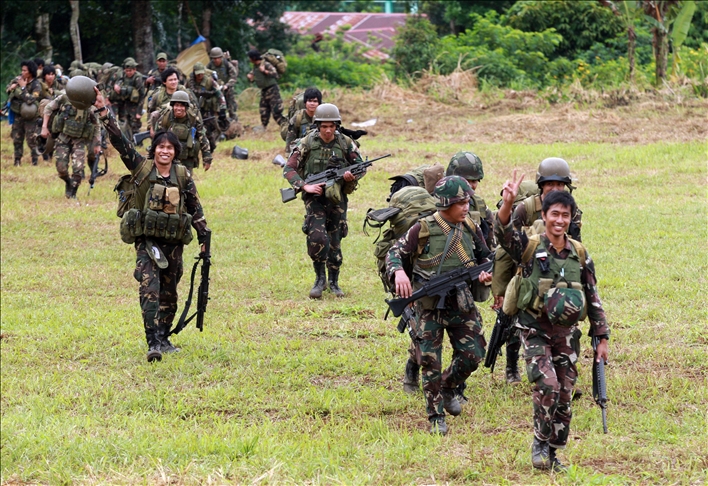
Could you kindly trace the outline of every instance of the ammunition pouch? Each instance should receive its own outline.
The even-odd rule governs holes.
[[[66,117],[63,124],[62,132],[68,136],[74,138],[89,138],[92,134],[92,128],[90,124],[85,121],[79,120],[75,118],[71,117]]]
[[[135,239],[143,234],[143,225],[141,219],[141,211],[134,208],[124,212],[120,225],[120,233],[121,239],[124,243],[131,244],[135,242]]]
[[[139,90],[135,87],[134,86],[131,88],[131,92],[129,96],[129,101],[132,103],[138,103],[140,99],[140,95]]]
[[[10,103],[10,109],[13,113],[20,114],[21,112],[22,100],[18,98],[13,97]]]

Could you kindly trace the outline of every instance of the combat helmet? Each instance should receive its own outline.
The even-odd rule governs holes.
[[[474,194],[474,193],[467,180],[460,176],[453,175],[444,177],[435,184],[434,195],[437,200],[436,207],[444,209],[456,203],[469,200]]]
[[[223,57],[223,50],[219,47],[213,47],[210,52],[210,58],[214,59],[215,58]]]
[[[134,58],[130,57],[127,57],[123,62],[123,67],[126,68],[135,68],[137,67],[137,63]]]
[[[314,122],[319,122],[330,121],[340,123],[341,119],[340,114],[338,108],[333,104],[329,103],[325,103],[319,105],[316,109],[314,115]]]
[[[85,110],[95,103],[96,99],[96,94],[94,88],[97,84],[92,78],[80,75],[71,78],[66,86],[66,95],[72,105],[79,110]]]
[[[551,157],[543,160],[538,167],[536,177],[536,183],[540,188],[545,182],[554,181],[559,181],[564,183],[570,188],[572,188],[570,170],[568,163],[563,159],[555,157]]]
[[[175,102],[183,103],[189,107],[191,105],[189,96],[187,92],[181,90],[177,90],[172,96],[170,100],[170,106],[174,106]]]
[[[445,175],[450,176],[455,175],[460,176],[467,180],[476,180],[481,181],[484,177],[483,167],[481,159],[475,154],[471,152],[457,152],[451,159],[446,171]]]

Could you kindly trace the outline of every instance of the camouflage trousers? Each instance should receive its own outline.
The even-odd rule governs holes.
[[[427,405],[426,408],[429,419],[446,415],[443,408],[441,388],[455,388],[466,380],[484,358],[485,354],[486,341],[482,332],[482,325],[476,308],[471,314],[447,309],[441,310],[422,310],[420,321],[420,338],[422,382]],[[442,351],[444,331],[447,332],[453,351],[452,360],[448,368],[442,371]]]
[[[326,262],[327,268],[334,271],[339,270],[343,260],[341,248],[341,239],[346,237],[348,231],[346,221],[347,201],[346,196],[340,204],[333,203],[323,195],[319,196],[305,193],[303,196],[306,212],[302,230],[307,236],[307,248],[308,254],[314,263]]]
[[[238,105],[236,99],[234,95],[233,87],[230,87],[224,94],[225,99],[229,115],[229,117],[235,121],[238,121],[238,117],[237,113]],[[281,104],[281,112],[282,110],[282,102]]]
[[[56,159],[55,163],[58,175],[61,179],[65,179],[69,177],[68,167],[71,160],[72,172],[75,180],[81,181],[84,177],[84,170],[87,159],[87,154],[90,144],[89,140],[70,137],[64,134],[60,134],[55,144],[55,155]]]
[[[180,243],[176,244],[157,243],[167,259],[168,267],[164,269],[159,269],[148,253],[149,249],[145,237],[136,239],[135,245],[137,257],[134,278],[140,283],[139,290],[139,297],[146,334],[153,333],[159,330],[167,331],[171,328],[178,306],[177,286],[183,274],[183,262],[182,257],[184,245]]]
[[[567,442],[572,415],[571,402],[573,389],[578,375],[576,364],[578,357],[581,332],[577,329],[548,337],[540,335],[535,328],[521,330],[521,339],[524,349],[528,380],[533,383],[534,433],[537,439],[548,442],[553,448],[564,448]]]
[[[23,149],[25,138],[30,149],[33,162],[37,160],[37,156],[34,151],[37,145],[38,128],[37,120],[24,120],[18,114],[15,118],[11,131],[11,137],[13,141],[14,149],[14,158],[16,162],[21,159],[23,155]]]
[[[136,118],[137,115],[142,113],[142,106],[135,103],[123,102],[114,104],[121,129],[131,141],[134,134],[140,131],[142,124],[142,120]]]
[[[210,152],[214,153],[217,145],[218,140],[221,134],[218,124],[217,120],[213,118],[204,122],[204,127],[206,131],[207,139],[209,140],[210,148]],[[215,116],[208,112],[206,113],[202,113],[203,118],[211,117]]]
[[[283,115],[283,104],[278,85],[273,85],[273,86],[263,89],[261,93],[261,97],[259,105],[259,110],[261,122],[264,127],[268,125],[271,114],[276,123],[280,126],[287,122],[286,118]]]

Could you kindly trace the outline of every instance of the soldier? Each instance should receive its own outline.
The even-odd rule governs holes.
[[[161,78],[162,73],[167,69],[168,63],[168,57],[166,53],[162,52],[157,54],[156,61],[157,67],[149,71],[145,80],[145,84],[148,91],[148,98],[150,98],[157,89],[161,86],[163,82]]]
[[[115,66],[109,62],[105,62],[102,66],[98,74],[98,78],[97,80],[99,89],[102,93],[106,101],[114,91],[114,86],[123,75],[122,68],[119,66]]]
[[[179,156],[175,158],[174,163],[180,163],[186,167],[191,175],[194,168],[199,166],[199,153],[201,149],[205,172],[210,169],[212,158],[206,133],[197,109],[186,91],[176,91],[172,96],[169,106],[160,111],[152,128],[153,133],[163,130],[175,133],[179,139],[182,146]]]
[[[162,131],[156,134],[146,159],[135,150],[130,140],[122,134],[98,89],[95,89],[97,111],[109,135],[111,143],[121,155],[123,162],[137,183],[134,196],[121,221],[121,239],[127,243],[134,243],[137,255],[136,267],[133,275],[140,284],[139,291],[144,327],[148,346],[147,358],[149,362],[162,360],[162,354],[179,351],[169,340],[172,323],[177,309],[177,287],[183,272],[182,250],[193,238],[191,227],[196,230],[199,241],[202,245],[209,231],[194,182],[184,166],[172,163],[180,156],[181,145],[175,133]]]
[[[36,78],[41,78],[42,76],[43,70],[45,66],[45,60],[42,58],[38,58],[38,57],[33,59],[33,61],[37,68]]]
[[[485,261],[490,254],[479,226],[467,219],[470,201],[474,193],[466,180],[458,176],[445,176],[437,182],[434,192],[437,210],[433,215],[424,218],[412,226],[405,235],[395,242],[387,254],[386,271],[389,279],[395,286],[395,294],[406,299],[430,278],[449,272],[461,266],[470,267]],[[448,429],[445,420],[445,411],[454,416],[461,414],[461,406],[455,395],[455,388],[462,384],[484,358],[486,342],[483,335],[480,315],[474,303],[471,290],[467,287],[465,296],[455,295],[446,297],[445,309],[436,309],[437,302],[431,298],[422,298],[415,303],[419,317],[419,330],[423,389],[426,397],[428,418],[431,423],[431,433],[445,435]],[[446,329],[453,349],[453,357],[450,365],[443,373],[441,359],[443,335]],[[491,280],[491,274],[482,271],[479,277],[480,285]],[[403,268],[411,263],[412,275],[408,276]]]
[[[305,108],[297,111],[289,120],[286,138],[286,148],[285,148],[287,155],[291,152],[295,145],[296,140],[302,138],[311,127],[313,123],[314,114],[317,108],[322,102],[322,93],[316,88],[312,87],[305,90],[303,97],[305,104]]]
[[[556,157],[544,159],[538,166],[536,177],[536,181],[540,194],[531,196],[518,203],[513,212],[512,221],[516,230],[527,230],[537,221],[542,220],[541,209],[543,200],[549,193],[567,188],[572,192],[573,188],[569,166],[565,160]],[[507,285],[516,267],[504,251],[497,252],[493,282],[494,300],[493,309],[500,309],[503,305],[503,296]],[[506,347],[506,379],[508,384],[517,384],[521,382],[521,378],[518,368],[518,360],[521,343],[518,332],[514,332],[510,337]],[[577,241],[581,241],[580,229],[582,224],[581,220],[582,212],[576,207],[569,228],[569,235]]]
[[[552,191],[543,198],[541,213],[546,232],[530,237],[513,227],[511,213],[523,176],[518,181],[515,170],[512,179],[505,182],[502,191],[503,203],[497,214],[494,230],[499,243],[522,270],[524,292],[519,292],[517,303],[519,311],[516,326],[520,329],[529,382],[533,383],[534,437],[532,448],[532,465],[539,469],[565,470],[556,455],[556,450],[566,447],[572,415],[571,406],[571,395],[577,376],[576,364],[580,350],[580,331],[577,324],[586,314],[590,321],[590,335],[599,338],[595,359],[607,360],[610,331],[596,286],[594,263],[581,243],[569,238],[567,234],[576,207],[572,195],[564,191]]]
[[[215,47],[210,50],[210,62],[205,67],[217,73],[218,83],[225,98],[229,116],[233,121],[238,121],[237,108],[237,103],[234,90],[238,75],[238,70],[236,66],[226,58],[221,48]]]
[[[58,111],[51,128],[51,132],[57,135],[55,139],[56,167],[59,178],[65,181],[65,197],[70,198],[75,198],[79,186],[84,176],[84,169],[88,151],[92,150],[97,157],[101,149],[101,140],[100,127],[97,116],[91,108],[94,100],[93,93],[93,88],[97,83],[85,77],[73,77],[67,86],[67,93],[49,102],[44,110],[41,134],[46,140],[50,135],[49,120],[53,112]],[[71,158],[73,176],[69,177],[68,167]]]
[[[8,86],[6,90],[10,104],[10,109],[15,115],[15,119],[12,125],[11,135],[14,147],[14,166],[20,166],[23,153],[23,147],[25,138],[30,149],[32,165],[37,165],[38,157],[35,151],[37,143],[37,134],[38,106],[41,99],[41,84],[35,76],[37,68],[32,60],[21,61],[21,75],[15,78]]]
[[[218,114],[219,119],[222,123],[226,121],[226,106],[224,97],[213,79],[211,70],[207,70],[202,63],[196,62],[188,84],[188,87],[194,94],[198,101],[199,108],[206,130],[212,154],[216,147],[218,139],[221,133],[217,122],[215,118]]]
[[[155,111],[159,112],[163,108],[169,105],[173,95],[178,91],[182,91],[187,93],[193,106],[197,107],[197,101],[192,91],[180,83],[178,73],[174,68],[170,67],[164,70],[162,74],[161,86],[155,90],[151,98],[148,103],[148,112],[152,118]],[[150,126],[152,127],[154,123],[151,119]]]
[[[278,125],[282,125],[287,122],[282,113],[283,109],[283,105],[277,81],[278,77],[278,73],[275,67],[270,63],[263,59],[259,51],[255,50],[248,51],[249,60],[254,66],[251,72],[246,75],[250,82],[255,82],[256,86],[261,90],[261,97],[259,105],[259,109],[262,126],[263,132],[268,125],[271,114]]]
[[[123,65],[123,76],[114,84],[110,99],[116,110],[122,127],[128,137],[132,139],[133,133],[140,132],[142,114],[145,95],[145,90],[142,74],[136,70],[137,64],[133,58],[129,57],[124,60]]]
[[[56,70],[53,65],[48,65],[43,68],[41,79],[40,83],[41,83],[42,92],[41,97],[44,99],[52,99],[56,97],[65,89],[65,85],[57,77]]]
[[[320,299],[327,282],[326,267],[329,275],[329,290],[338,297],[343,297],[344,293],[338,285],[338,278],[342,262],[341,239],[347,236],[348,230],[346,219],[348,196],[357,188],[357,177],[348,171],[344,175],[344,183],[338,182],[326,190],[323,185],[305,184],[305,180],[309,175],[319,173],[334,165],[344,167],[361,162],[361,156],[357,147],[351,139],[336,131],[342,121],[338,109],[334,104],[322,104],[316,110],[314,118],[317,127],[300,140],[292,152],[283,170],[283,175],[297,192],[301,192],[306,211],[305,221],[302,228],[307,236],[307,244],[308,254],[312,260],[316,276],[315,282],[309,294],[310,298]]]

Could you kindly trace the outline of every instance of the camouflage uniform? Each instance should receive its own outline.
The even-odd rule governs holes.
[[[76,190],[84,177],[84,170],[88,152],[101,143],[101,134],[99,122],[93,108],[86,110],[78,110],[72,106],[65,94],[48,103],[42,115],[49,116],[55,111],[59,111],[55,117],[50,131],[56,135],[55,144],[56,167],[59,178],[66,182],[66,196],[71,197],[76,194]],[[72,166],[72,178],[69,178],[68,167],[70,159]]]
[[[325,263],[330,273],[339,271],[343,259],[341,249],[341,239],[345,237],[348,231],[346,217],[348,195],[356,189],[357,181],[342,184],[341,202],[337,203],[324,196],[302,192],[302,197],[305,204],[306,214],[302,229],[307,236],[307,246],[308,254],[315,265]],[[315,130],[302,139],[292,152],[283,170],[283,175],[296,191],[300,191],[305,184],[304,178],[323,171],[330,166],[331,156],[340,159],[343,166],[347,166],[362,162],[359,150],[351,139],[337,132],[332,142],[328,143],[323,142],[319,135],[319,131]]]
[[[23,103],[34,105],[38,107],[39,102],[42,98],[42,88],[39,80],[34,78],[23,88],[18,86],[11,91],[10,86],[16,81],[15,79],[7,86],[6,91],[10,104],[10,108],[15,115],[14,122],[12,125],[11,134],[14,147],[14,160],[15,165],[20,165],[23,154],[23,147],[25,138],[30,149],[32,164],[37,165],[38,157],[35,151],[37,144],[38,128],[38,120],[41,115],[37,107],[37,115],[34,119],[28,120],[23,119],[20,113],[20,108]]]
[[[259,66],[255,66],[251,72],[253,75],[253,81],[261,91],[261,97],[259,105],[259,111],[262,124],[264,128],[268,125],[271,113],[278,126],[288,122],[283,115],[283,104],[279,89],[277,82],[278,77],[278,73],[275,67],[264,59],[260,62],[265,66],[265,72],[260,71]]]
[[[182,242],[160,238],[140,236],[135,238],[136,262],[134,277],[139,283],[139,297],[148,347],[166,346],[178,303],[177,286],[183,273],[182,255],[184,246]],[[106,110],[100,118],[109,135],[111,143],[121,155],[124,166],[134,174],[140,170],[143,163],[153,164],[151,160],[147,160],[134,149],[132,142],[123,135],[117,125],[114,117]],[[184,198],[186,212],[192,216],[191,224],[197,233],[199,242],[203,242],[208,230],[196,186],[189,175],[180,196]],[[166,178],[157,173],[154,165],[143,183],[151,187],[157,182],[168,187],[176,187],[175,176],[177,166],[173,164],[170,177]],[[167,268],[160,269],[150,255],[152,246],[159,246],[167,261]]]
[[[313,128],[313,118],[308,115],[305,109],[301,109],[296,112],[294,116],[290,118],[286,138],[286,153],[290,153],[295,146],[295,142],[299,139],[305,136],[305,135],[309,129]]]
[[[567,442],[572,415],[571,406],[571,395],[577,376],[576,364],[580,350],[580,341],[581,332],[576,325],[565,327],[551,323],[545,310],[536,311],[530,310],[520,310],[516,326],[521,330],[521,340],[523,345],[528,379],[533,384],[534,424],[534,434],[539,441],[546,442],[554,449],[564,448]],[[610,331],[596,286],[593,261],[586,252],[586,262],[580,262],[575,249],[566,236],[564,249],[557,252],[544,233],[540,237],[540,242],[550,258],[558,262],[569,262],[568,268],[582,265],[579,275],[586,301],[587,313],[590,323],[590,334],[609,337]],[[503,227],[497,217],[495,221],[495,234],[500,244],[515,262],[519,263],[529,240],[525,233],[514,229],[513,220]],[[522,266],[523,278],[529,278],[538,264],[535,257]]]
[[[151,114],[156,111],[160,111],[169,105],[172,95],[167,92],[164,86],[161,86],[154,91],[152,96],[148,102],[147,108],[147,112]],[[180,83],[174,91],[183,91],[188,93],[192,106],[198,106],[198,102],[196,97],[192,91]]]
[[[194,168],[199,166],[199,152],[201,151],[204,164],[208,165],[212,163],[212,156],[210,150],[210,145],[206,135],[206,131],[199,115],[195,108],[187,108],[187,116],[181,119],[174,118],[172,107],[168,106],[161,111],[153,126],[154,131],[164,130],[171,131],[177,135],[182,145],[182,149],[179,156],[179,160],[174,161],[185,165],[191,174]]]
[[[187,86],[197,99],[197,105],[203,119],[212,154],[215,150],[218,139],[221,133],[216,118],[220,113],[224,113],[226,109],[226,103],[223,94],[218,90],[212,77],[212,71],[204,69],[204,74],[201,82],[196,82],[196,77],[194,71],[190,76]]]
[[[235,121],[238,121],[237,109],[238,109],[237,103],[234,91],[238,76],[238,69],[224,56],[222,60],[221,66],[217,66],[212,58],[205,68],[217,73],[218,83],[222,88],[222,90],[229,113],[229,117]]]
[[[110,94],[110,100],[113,104],[117,113],[122,127],[126,129],[127,134],[131,139],[133,134],[139,132],[142,125],[142,120],[135,117],[142,113],[146,93],[143,78],[141,73],[137,71],[130,79],[124,72],[120,79],[116,82],[120,87],[120,93],[116,93],[111,87]]]
[[[455,295],[446,297],[444,310],[434,309],[435,302],[419,300],[416,304],[416,313],[420,315],[418,334],[420,344],[423,388],[426,398],[428,419],[432,421],[445,415],[442,392],[446,389],[454,396],[454,389],[466,380],[484,358],[486,342],[482,332],[482,324],[480,314],[476,308],[460,310]],[[419,221],[402,237],[394,243],[387,256],[387,275],[395,285],[395,272],[404,268],[404,260],[415,260],[412,283],[415,288],[423,285],[427,277],[434,275],[447,239],[443,231],[434,230],[448,223],[437,213],[424,219],[426,226],[431,230],[426,242],[421,242],[419,237],[422,226]],[[461,240],[470,265],[485,261],[490,253],[478,224],[471,227],[467,223],[458,225],[456,230],[461,232]],[[442,343],[445,329],[448,334],[453,350],[452,362],[446,370],[442,372]],[[453,270],[463,264],[457,254],[449,252],[440,274]],[[440,247],[440,255],[429,255],[436,247]]]

